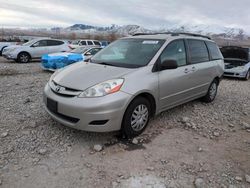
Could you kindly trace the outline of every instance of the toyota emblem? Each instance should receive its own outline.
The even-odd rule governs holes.
[[[55,88],[56,92],[59,92],[61,88],[62,87],[58,86]]]

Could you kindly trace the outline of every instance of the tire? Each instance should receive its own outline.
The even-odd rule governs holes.
[[[18,54],[17,61],[20,63],[26,63],[30,62],[31,57],[30,56],[29,54],[25,52],[20,52],[22,53]]]
[[[245,80],[247,80],[245,81],[249,80],[250,76],[250,71],[249,69],[244,79]]]
[[[126,137],[127,138],[132,138],[139,135],[144,131],[148,124],[150,118],[151,112],[150,105],[149,101],[145,98],[141,97],[137,97],[131,102],[126,111],[123,118],[122,127],[121,129],[122,135]]]
[[[207,93],[202,99],[202,101],[207,102],[205,103],[209,103],[213,102],[216,97],[218,89],[218,80],[215,79],[210,85]]]

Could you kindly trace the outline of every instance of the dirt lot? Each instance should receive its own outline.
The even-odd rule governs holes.
[[[250,82],[232,79],[224,79],[221,83],[217,99],[211,104],[205,104],[197,100],[165,112],[153,119],[144,134],[132,142],[119,138],[118,133],[109,133],[103,134],[82,132],[65,127],[54,121],[48,116],[44,109],[42,99],[42,91],[51,74],[41,70],[39,63],[19,64],[8,62],[0,57],[0,166],[0,187],[40,188],[47,187],[137,187],[197,187],[246,188],[250,186]],[[97,152],[92,147],[97,144],[103,147],[103,151]]]

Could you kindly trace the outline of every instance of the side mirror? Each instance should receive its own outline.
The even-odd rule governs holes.
[[[85,55],[86,56],[88,56],[93,55],[89,52],[86,52]]]
[[[166,60],[162,62],[160,66],[160,70],[174,69],[178,68],[178,65],[176,60]]]

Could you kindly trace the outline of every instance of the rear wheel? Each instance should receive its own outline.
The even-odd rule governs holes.
[[[211,84],[206,95],[206,96],[203,97],[202,100],[207,103],[209,103],[213,101],[214,101],[215,98],[217,94],[218,86],[218,81],[215,79]]]
[[[29,54],[25,52],[22,52],[18,55],[17,60],[19,63],[28,63],[29,62],[31,58]]]
[[[151,111],[150,106],[150,104],[148,100],[142,97],[137,97],[139,98],[135,98],[128,107],[124,115],[123,121],[122,124],[122,133],[125,137],[130,138],[140,135],[145,129],[148,124],[150,116]]]
[[[247,80],[249,80],[250,76],[250,71],[249,69],[244,79]]]

